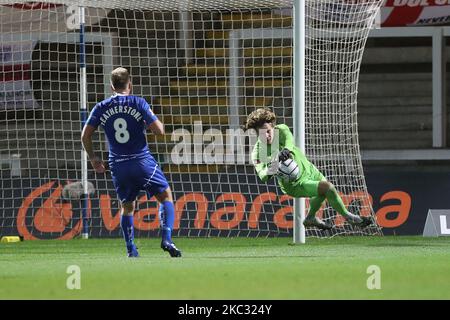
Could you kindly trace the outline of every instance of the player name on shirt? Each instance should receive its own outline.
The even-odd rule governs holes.
[[[142,119],[142,115],[140,112],[133,108],[125,105],[124,106],[120,105],[118,106],[112,107],[105,111],[100,118],[100,123],[101,121],[102,126],[105,126],[106,121],[112,116],[116,114],[122,113],[123,114],[128,114],[135,118],[137,122],[141,121]]]

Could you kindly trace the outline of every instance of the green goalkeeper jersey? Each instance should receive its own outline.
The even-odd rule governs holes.
[[[304,181],[308,179],[315,174],[317,170],[312,163],[310,163],[302,151],[296,146],[295,147],[293,136],[288,126],[284,124],[275,125],[274,140],[271,145],[265,144],[258,139],[252,151],[252,161],[255,167],[258,176],[264,183],[271,177],[268,173],[268,166],[274,159],[282,149],[287,148],[292,154],[301,171],[296,181],[290,182],[284,182],[280,179],[278,179],[280,187],[284,191],[301,184]],[[265,151],[267,155],[263,155]]]

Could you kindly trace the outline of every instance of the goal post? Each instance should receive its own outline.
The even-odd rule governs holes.
[[[278,123],[289,125],[298,145],[341,194],[344,202],[350,209],[364,215],[374,215],[369,194],[365,183],[358,142],[357,119],[357,90],[359,70],[366,39],[382,0],[215,0],[109,1],[54,0],[37,4],[15,0],[0,0],[0,29],[2,41],[2,68],[7,72],[0,83],[3,93],[0,97],[0,130],[1,158],[20,154],[21,176],[11,174],[9,168],[1,167],[2,186],[1,193],[0,234],[18,233],[28,239],[66,239],[81,235],[85,237],[120,237],[118,200],[109,174],[96,174],[85,159],[80,140],[80,127],[95,104],[110,95],[109,77],[113,67],[124,66],[130,70],[134,94],[144,97],[165,125],[167,134],[159,137],[148,134],[150,150],[160,164],[173,190],[176,214],[174,235],[193,237],[197,236],[292,237],[295,243],[304,243],[306,237],[328,237],[338,235],[382,235],[378,225],[362,230],[349,225],[326,204],[318,212],[321,217],[337,227],[325,233],[315,228],[304,229],[302,224],[309,202],[283,195],[274,178],[265,184],[256,176],[250,157],[255,137],[241,129],[247,114],[260,107],[269,107],[276,113]],[[158,207],[155,198],[150,199],[143,193],[138,196],[135,223],[137,237],[154,237],[159,235]],[[65,186],[82,181],[84,201],[63,198]],[[101,131],[95,138],[94,145],[103,159],[107,159],[107,145]],[[68,7],[80,6],[78,28],[68,28],[67,21],[73,14]],[[29,49],[19,43],[32,38],[36,45]],[[88,197],[88,191],[94,189],[95,195]]]
[[[293,30],[294,28],[293,55],[294,68],[293,75],[293,131],[294,138],[301,151],[306,154],[305,141],[306,130],[305,125],[305,116],[306,110],[305,106],[306,100],[306,94],[305,89],[306,81],[305,77],[306,73],[306,0],[300,0],[293,3]],[[305,202],[305,198],[294,199],[293,228],[293,242],[304,244],[306,240],[306,232],[303,223],[306,213]]]
[[[87,104],[87,87],[86,64],[85,37],[85,8],[81,5],[79,8],[80,36],[80,42],[79,40],[80,48],[80,105],[81,129],[83,128],[87,120],[88,115]],[[88,162],[86,150],[82,149],[81,152],[81,180],[83,187],[83,193],[81,198],[82,204],[82,215],[83,225],[81,235],[83,239],[89,239],[88,212],[88,168],[87,170]]]

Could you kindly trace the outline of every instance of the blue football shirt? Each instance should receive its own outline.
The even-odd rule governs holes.
[[[144,98],[131,95],[124,95],[116,94],[96,104],[90,114],[86,123],[96,128],[100,125],[105,132],[109,145],[109,160],[114,162],[132,159],[137,159],[150,154],[147,143],[146,134],[146,127],[158,119],[152,111],[150,106]]]

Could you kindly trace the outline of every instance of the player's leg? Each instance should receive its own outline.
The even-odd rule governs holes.
[[[332,229],[332,225],[327,223],[318,217],[316,215],[326,198],[327,197],[323,195],[319,195],[318,189],[320,181],[314,180],[306,180],[298,187],[298,191],[301,196],[310,198],[309,207],[309,211],[303,223],[305,227],[316,227],[322,230],[327,230]]]
[[[128,257],[138,257],[139,255],[136,247],[134,243],[134,220],[133,216],[134,216],[135,205],[134,201],[122,203],[121,212],[121,218],[120,223],[123,234],[127,249]]]
[[[128,257],[138,257],[139,255],[136,247],[134,243],[134,221],[133,217],[135,208],[135,200],[139,192],[139,187],[136,185],[134,177],[134,165],[123,163],[121,164],[116,164],[111,167],[111,172],[112,178],[116,191],[118,197],[121,203],[121,207],[120,212],[121,216],[120,223],[126,245]]]
[[[151,159],[146,159],[141,162],[143,175],[142,180],[142,184],[143,188],[147,193],[149,199],[154,195],[160,204],[159,210],[161,227],[162,229],[162,238],[161,247],[164,251],[168,251],[172,257],[181,257],[181,251],[177,249],[171,238],[175,217],[175,213],[173,201],[172,192],[167,181],[167,180],[159,166]]]
[[[175,245],[172,240],[171,236],[173,228],[175,217],[175,213],[171,188],[167,187],[164,191],[155,195],[156,199],[159,201],[160,205],[159,209],[161,229],[162,229],[162,235],[161,248],[165,251],[169,252],[172,257],[181,257],[181,252]]]
[[[292,185],[284,190],[290,195],[296,198],[305,197],[310,198],[309,207],[309,211],[303,223],[304,227],[316,227],[322,230],[328,230],[333,227],[315,215],[319,210],[326,198],[326,195],[319,195],[319,183],[326,180],[320,171],[312,164],[311,164],[306,170],[307,175],[307,179],[304,179],[301,183]]]
[[[332,227],[325,223],[320,219],[315,216],[317,212],[320,208],[325,198],[331,206],[340,214],[345,217],[347,221],[351,224],[365,227],[371,224],[370,218],[358,216],[349,212],[346,208],[334,185],[327,181],[323,174],[311,163],[308,169],[309,179],[301,183],[299,187],[298,194],[303,197],[310,197],[310,210],[304,224],[307,226],[315,226],[324,229],[328,229]]]
[[[317,196],[310,198],[309,206],[308,217],[314,217],[321,207],[326,198],[325,196]]]
[[[160,222],[162,233],[162,240],[172,242],[171,233],[172,233],[175,216],[174,207],[172,196],[172,192],[169,186],[164,192],[155,195],[160,204],[159,209],[159,214]]]
[[[372,223],[371,219],[368,217],[363,217],[352,213],[347,210],[342,200],[333,184],[327,181],[320,181],[318,187],[318,196],[325,196],[328,202],[332,207],[334,209],[346,219],[350,224],[355,225],[362,227],[366,227]]]

